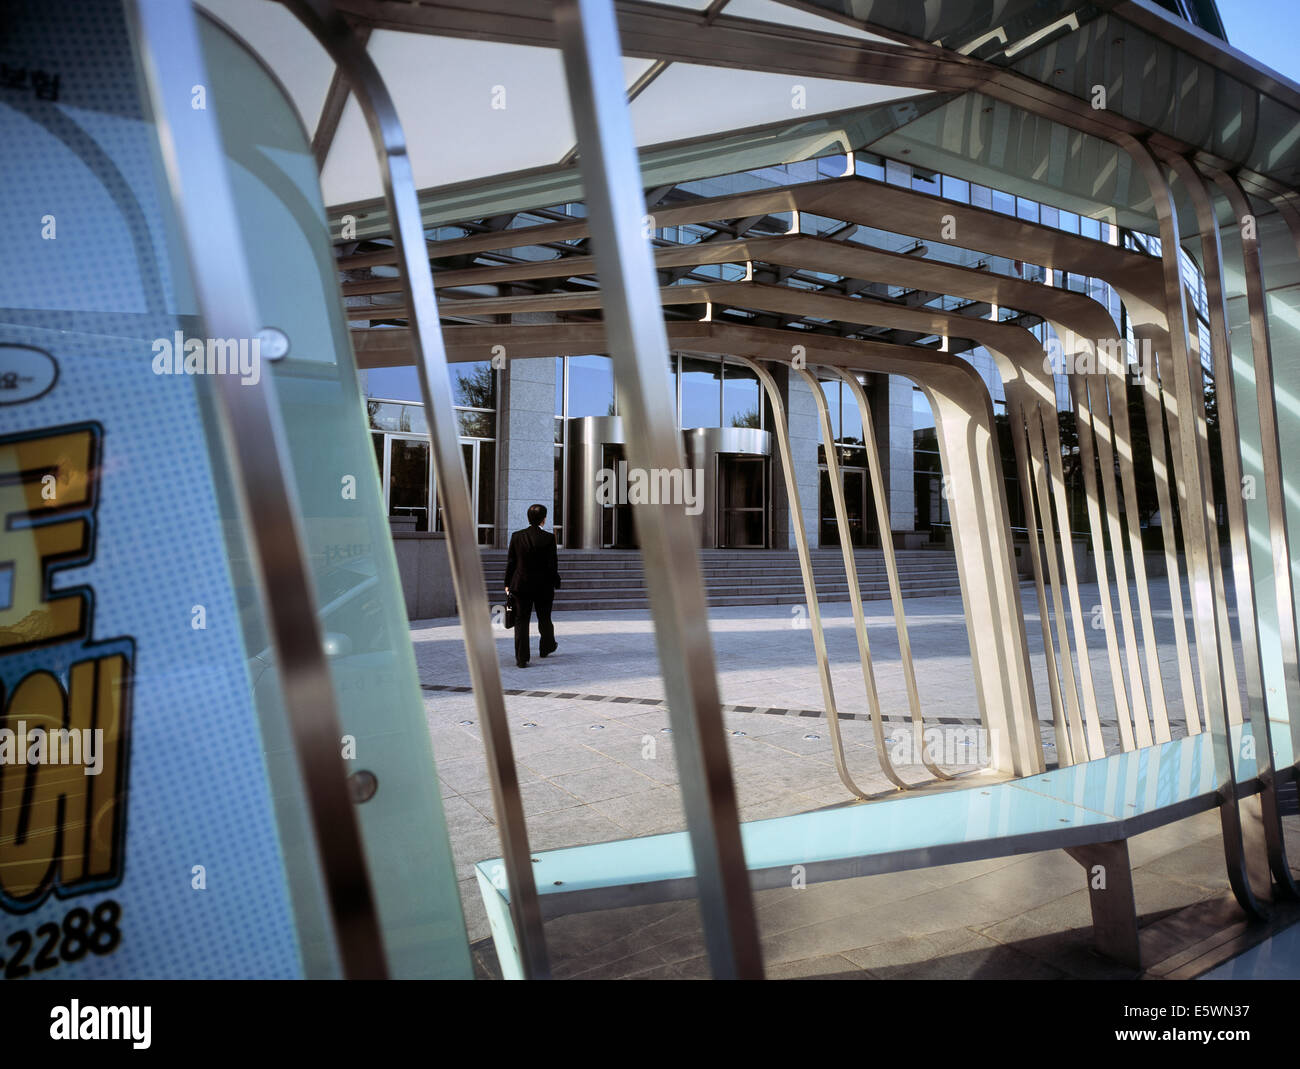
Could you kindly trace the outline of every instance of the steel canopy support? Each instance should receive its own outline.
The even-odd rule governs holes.
[[[410,338],[429,427],[436,474],[445,517],[453,583],[461,617],[471,681],[483,727],[487,762],[505,864],[511,914],[524,975],[529,978],[550,978],[550,972],[517,773],[515,767],[485,584],[461,450],[431,271],[405,137],[390,95],[370,56],[329,0],[282,0],[324,47],[347,78],[371,130],[400,261],[405,301],[412,312]]]
[[[1207,725],[1212,738],[1220,796],[1220,813],[1228,877],[1238,903],[1253,917],[1267,917],[1268,907],[1252,885],[1250,860],[1246,855],[1237,786],[1234,732],[1228,718],[1216,604],[1224,595],[1210,562],[1212,491],[1206,484],[1209,471],[1207,446],[1198,431],[1191,379],[1192,369],[1186,310],[1179,259],[1178,216],[1172,192],[1162,169],[1145,144],[1126,134],[1115,139],[1132,157],[1150,189],[1160,225],[1161,261],[1170,339],[1170,356],[1163,371],[1172,381],[1171,395],[1180,416],[1172,435],[1178,481],[1184,487],[1183,532],[1189,563],[1189,582]]]
[[[338,712],[313,591],[297,493],[271,376],[246,386],[236,376],[219,375],[213,392],[258,578],[257,584],[275,655],[294,752],[304,788],[330,916],[343,975],[355,979],[383,979],[388,975],[383,939],[360,831],[340,754]],[[215,112],[190,108],[190,86],[205,82],[205,64],[192,5],[164,0],[130,0],[127,10],[156,123],[163,161],[184,239],[194,286],[207,330],[214,337],[253,338],[262,328]]]
[[[895,772],[884,734],[882,715],[863,611],[855,558],[849,530],[847,511],[843,486],[841,481],[838,449],[829,415],[829,405],[816,375],[805,367],[798,371],[811,388],[817,408],[836,520],[838,539],[842,553],[862,672],[879,764],[889,780],[905,790],[909,785]]]
[[[772,410],[774,426],[791,515],[818,671],[836,770],[843,785],[858,799],[865,800],[868,796],[855,782],[848,767],[839,721],[839,712],[834,691],[810,552],[810,547],[794,470],[787,419],[779,389],[770,371],[760,362],[729,352],[732,357],[755,373],[764,390]],[[903,790],[909,785],[893,773],[881,740],[877,737],[882,767],[890,781]],[[878,737],[880,724],[875,716]]]
[[[889,507],[884,491],[885,483],[869,402],[861,382],[855,373],[838,367],[828,368],[848,385],[858,407],[872,488],[872,496],[876,511],[900,652],[900,659],[904,675],[914,733],[914,752],[921,754],[924,767],[939,779],[953,778],[938,767],[924,744],[924,721],[911,651],[895,551],[890,533]]]
[[[637,154],[628,115],[619,36],[611,0],[558,0],[553,10],[574,120],[598,277],[602,283],[606,331],[618,385],[627,401],[627,452],[631,465],[648,470],[683,470],[684,460],[665,372],[669,355],[650,246],[641,229],[645,208]],[[634,506],[681,777],[681,788],[692,845],[705,937],[716,978],[761,978],[762,964],[754,908],[739,830],[738,811],[726,744],[694,530],[681,504]]]
[[[1271,543],[1273,558],[1277,622],[1286,690],[1286,701],[1292,748],[1293,775],[1300,771],[1300,640],[1296,626],[1296,603],[1293,583],[1285,488],[1281,468],[1281,455],[1266,288],[1264,282],[1262,257],[1257,232],[1241,235],[1251,327],[1251,338]],[[1239,224],[1252,213],[1246,195],[1236,177],[1213,171],[1209,172],[1226,195]],[[1274,201],[1292,236],[1296,250],[1300,254],[1300,211],[1288,197]]]

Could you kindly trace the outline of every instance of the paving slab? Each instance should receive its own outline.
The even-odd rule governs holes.
[[[755,901],[768,975],[773,978],[1112,978],[1133,974],[1093,951],[1084,871],[1059,851],[757,892]],[[683,829],[685,825],[669,720],[648,611],[556,612],[560,654],[514,669],[508,632],[498,638],[510,730],[532,845],[535,851]],[[709,619],[741,819],[756,820],[851,803],[836,770],[810,636],[784,605],[714,608]],[[413,622],[412,632],[477,974],[499,976],[472,871],[473,862],[500,854],[480,729],[456,619]],[[1132,839],[1130,846],[1143,938],[1172,972],[1220,954],[1214,936],[1232,917],[1219,903],[1227,887],[1217,815],[1207,814]],[[710,973],[696,903],[685,901],[556,918],[547,923],[548,943],[557,978],[704,978]],[[967,733],[980,724],[960,598],[909,599],[907,612],[926,726],[956,734],[945,761],[955,772],[979,768]],[[896,797],[898,791],[880,771],[849,605],[823,606],[833,679],[850,770],[872,797]],[[911,738],[910,713],[888,601],[865,604],[886,738],[903,777],[928,791],[929,773],[894,747]],[[1157,586],[1153,601],[1173,737],[1187,734],[1173,657],[1173,618]],[[1022,591],[1039,715],[1049,761],[1054,750],[1040,628],[1032,592]],[[1101,707],[1107,709],[1112,687],[1103,631],[1089,631],[1089,661]],[[1118,724],[1103,711],[1102,736],[1118,751]],[[1300,819],[1288,818],[1287,837],[1300,857]],[[1084,607],[1097,602],[1097,587],[1083,587]],[[1249,941],[1251,929],[1219,937]]]

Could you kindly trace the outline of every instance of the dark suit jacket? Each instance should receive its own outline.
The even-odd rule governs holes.
[[[531,526],[513,533],[510,541],[504,585],[512,592],[534,600],[551,598],[561,582],[558,570],[556,539],[553,534],[538,527]]]

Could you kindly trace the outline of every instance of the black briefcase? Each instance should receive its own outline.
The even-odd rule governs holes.
[[[516,622],[516,615],[517,609],[515,597],[512,593],[507,593],[505,605],[504,627],[508,630],[514,629]]]

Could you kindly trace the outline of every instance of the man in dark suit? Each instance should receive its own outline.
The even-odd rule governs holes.
[[[515,650],[517,667],[528,666],[530,647],[529,629],[531,612],[536,609],[540,639],[540,656],[544,658],[557,649],[551,615],[554,592],[561,584],[558,568],[556,539],[553,534],[541,529],[548,512],[543,504],[533,504],[526,510],[530,527],[512,533],[510,542],[505,579],[505,589],[514,595],[516,603]]]

